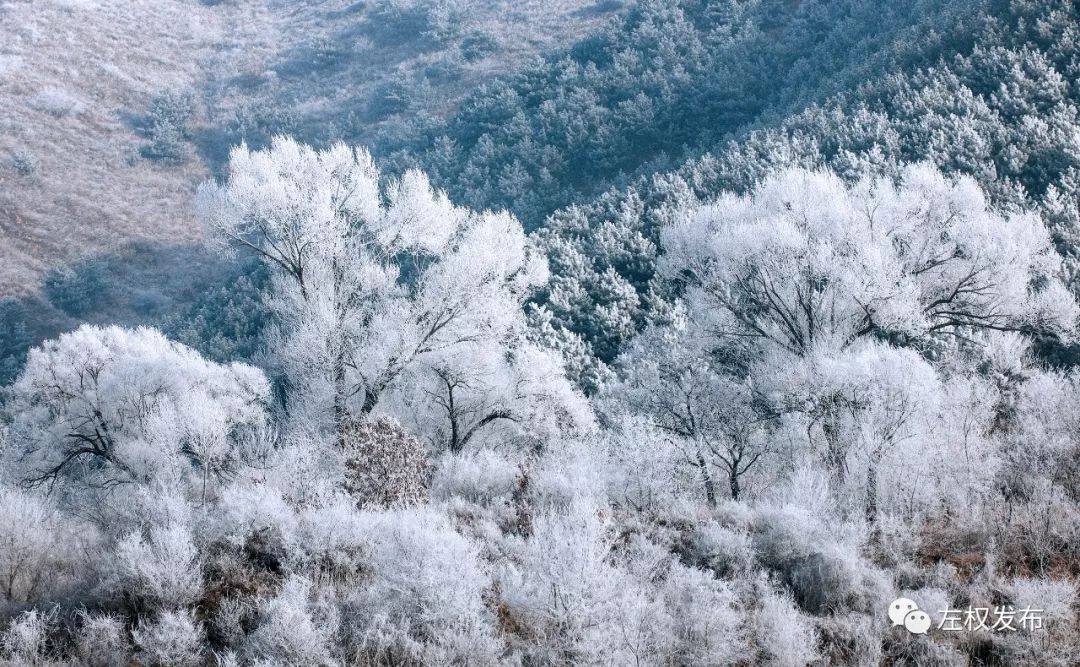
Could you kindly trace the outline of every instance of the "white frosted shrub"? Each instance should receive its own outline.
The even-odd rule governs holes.
[[[632,655],[634,659],[647,663],[657,662],[680,653],[682,640],[677,636],[683,619],[678,617],[677,604],[671,606],[667,585],[673,583],[671,572],[678,566],[669,550],[635,533],[627,541],[626,545],[615,549],[609,561],[621,578],[624,588],[620,596],[617,623],[619,634],[613,638],[618,644],[617,656]]]
[[[303,510],[298,514],[297,541],[294,551],[297,566],[321,583],[324,578],[329,582],[339,583],[345,586],[364,585],[355,583],[356,579],[366,574],[371,566],[371,550],[367,528],[361,513],[356,510],[354,499],[342,493],[323,506]]]
[[[536,507],[556,506],[566,508],[580,495],[602,496],[609,471],[607,453],[598,438],[587,438],[558,440],[547,444],[543,455],[529,468],[531,504]]]
[[[79,625],[75,640],[76,653],[81,661],[88,667],[109,667],[127,662],[129,647],[123,620],[118,617],[107,614],[95,614],[83,612],[79,614]]]
[[[115,595],[133,598],[161,606],[182,606],[194,602],[202,591],[202,579],[199,554],[189,530],[185,526],[175,525],[168,527],[158,527],[151,529],[148,537],[135,533],[128,534],[117,546],[111,581],[107,585]]]
[[[751,631],[758,645],[759,653],[757,664],[779,667],[785,667],[806,665],[818,659],[816,648],[817,638],[810,620],[797,609],[790,597],[776,592],[766,581],[759,581],[756,586],[759,594],[759,607],[753,617]]]
[[[15,489],[0,488],[0,601],[24,603],[55,590],[71,577],[79,545],[79,536],[74,533],[69,522],[41,497]]]
[[[203,629],[188,610],[169,610],[161,613],[157,619],[152,622],[144,622],[132,631],[132,638],[137,648],[140,663],[149,667],[184,667],[200,665],[204,636]]]
[[[760,564],[769,569],[782,569],[793,561],[803,557],[813,550],[814,544],[819,541],[814,539],[820,532],[817,522],[794,507],[786,506],[779,509],[762,509],[755,513],[751,534],[755,555]]]
[[[574,662],[612,661],[617,664],[631,663],[642,626],[643,609],[647,604],[646,596],[627,573],[609,562],[613,536],[599,506],[594,501],[578,498],[563,509],[552,508],[536,516],[532,535],[500,573],[499,582],[506,613],[520,629],[515,640],[530,659],[543,663],[569,659]]]
[[[502,453],[489,449],[480,449],[456,454],[445,454],[437,462],[431,484],[431,494],[433,498],[441,500],[461,498],[473,503],[487,506],[499,499],[508,499],[514,488],[519,470],[518,465]]]
[[[847,662],[868,667],[882,664],[882,634],[887,631],[890,622],[879,612],[873,615],[855,612],[843,612],[828,616],[820,617],[816,620],[816,630],[820,638],[819,650],[825,659],[837,662]],[[933,660],[925,660],[926,656],[921,655],[916,651],[913,662],[898,661],[899,664],[913,664],[928,667],[944,664]],[[913,635],[905,637],[899,633],[904,631],[896,629],[890,639],[924,639]],[[919,642],[919,648],[937,646],[929,642]],[[931,656],[938,651],[926,651]],[[887,603],[883,603],[880,609],[885,609]]]
[[[237,648],[242,646],[247,632],[252,628],[245,626],[253,616],[256,602],[254,598],[228,597],[221,601],[214,612],[208,619],[208,631],[226,646]]]
[[[750,648],[743,627],[743,612],[737,608],[738,600],[729,583],[715,577],[712,573],[684,565],[666,548],[650,541],[640,534],[634,534],[626,540],[627,544],[617,549],[617,560],[612,563],[630,578],[622,584],[637,588],[639,594],[622,598],[622,621],[627,623],[622,640],[631,654],[646,662],[669,661],[678,664],[729,665],[739,663],[750,657]]]
[[[1058,623],[1067,624],[1075,621],[1078,597],[1076,583],[1068,580],[1041,579],[1028,577],[1018,577],[1009,581],[1007,589],[1011,599],[1012,606],[1019,610],[1025,608],[1042,610],[1041,615],[1046,623]]]
[[[317,505],[340,490],[344,467],[343,452],[331,442],[325,434],[315,430],[312,424],[297,425],[298,419],[290,419],[289,429],[267,454],[265,467],[252,482],[275,489],[277,494],[293,506],[312,506]]]
[[[805,519],[813,522],[816,528],[818,522],[827,521],[834,517],[836,506],[836,499],[830,492],[827,474],[818,467],[804,464],[795,470],[787,479],[785,484],[778,485],[776,491],[765,498],[767,506],[780,507],[800,513]]]
[[[746,533],[729,528],[714,521],[707,521],[695,531],[693,539],[693,553],[697,566],[706,568],[722,578],[730,578],[748,572],[752,566],[753,558],[753,551],[750,538]]]
[[[86,107],[85,103],[69,91],[55,87],[47,87],[36,94],[31,101],[35,108],[57,118],[62,118],[72,114],[77,115],[83,112]]]
[[[331,663],[331,642],[338,625],[337,618],[327,606],[319,604],[310,581],[298,576],[290,576],[276,595],[260,600],[257,606],[258,627],[246,638],[242,651],[246,661],[253,664],[268,660],[271,664],[294,665],[319,665]]]
[[[668,572],[663,587],[663,597],[674,621],[672,629],[677,664],[731,665],[744,663],[749,656],[749,649],[742,625],[742,613],[737,607],[737,600],[729,585],[706,572],[674,563]]]
[[[916,602],[919,608],[930,615],[935,628],[944,620],[944,611],[952,608],[950,595],[948,591],[942,588],[934,587],[929,587],[914,591],[903,591],[895,597],[906,597]]]
[[[120,539],[133,532],[147,532],[156,527],[174,525],[193,525],[194,518],[191,500],[183,490],[162,482],[152,482],[147,484],[131,485],[121,485],[103,497],[97,497],[87,510],[104,535],[113,539]]]
[[[814,614],[822,614],[850,609],[868,613],[887,602],[891,586],[884,574],[861,556],[854,536],[859,533],[835,520],[828,524],[818,521],[801,507],[785,505],[781,507],[765,507],[758,510],[752,524],[751,539],[757,563],[772,573],[789,588],[802,608]]]
[[[51,634],[55,629],[55,624],[59,609],[55,608],[49,611],[29,610],[14,618],[0,639],[0,648],[11,666],[48,664],[47,642]]]
[[[494,638],[492,617],[483,600],[492,585],[492,578],[479,556],[478,546],[456,532],[445,515],[431,508],[419,507],[394,511],[364,512],[362,518],[373,569],[370,581],[350,595],[348,606],[356,617],[348,622],[358,626],[358,636],[353,640],[370,656],[406,655],[423,663],[462,662],[473,664],[493,663],[500,647]]]
[[[296,512],[286,501],[278,489],[268,484],[234,484],[224,490],[220,501],[207,522],[208,530],[212,535],[236,546],[242,546],[250,535],[256,532],[270,530],[279,535],[288,549],[296,542],[297,522]]]
[[[626,416],[618,419],[619,429],[603,436],[603,449],[607,460],[606,491],[611,502],[618,506],[639,511],[648,511],[674,507],[697,490],[698,481],[687,467],[682,454],[675,446],[671,438],[641,418]]]

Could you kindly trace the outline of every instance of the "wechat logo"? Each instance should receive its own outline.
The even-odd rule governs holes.
[[[898,598],[889,605],[888,614],[893,625],[902,625],[913,634],[926,634],[931,626],[930,616],[919,608],[915,602],[906,598]]]

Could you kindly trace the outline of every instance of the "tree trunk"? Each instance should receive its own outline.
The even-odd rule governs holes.
[[[826,442],[825,463],[830,475],[833,493],[839,493],[846,483],[847,454],[846,447],[842,440],[839,425],[839,406],[834,398],[829,401],[822,423],[822,429]]]
[[[709,506],[715,508],[717,504],[716,499],[715,485],[708,468],[707,462],[699,449],[697,453],[697,464],[701,471],[702,478],[706,494],[706,498]]]
[[[876,542],[880,536],[880,528],[878,524],[877,471],[877,462],[872,460],[868,466],[867,480],[865,514],[867,523],[870,528],[870,537],[872,542]]]
[[[360,415],[367,415],[371,413],[378,401],[379,394],[373,390],[370,389],[365,392],[365,399],[360,409]]]
[[[736,460],[735,464],[729,468],[729,482],[731,497],[733,500],[738,502],[741,490],[738,469],[738,461]]]
[[[461,440],[461,437],[455,403],[453,385],[447,382],[448,395],[447,404],[447,411],[450,422],[451,433],[450,436],[450,452],[455,453],[460,452],[464,444]]]
[[[339,354],[334,364],[334,394],[333,417],[337,443],[339,447],[344,446],[345,428],[348,417],[346,375],[346,369],[343,355]]]

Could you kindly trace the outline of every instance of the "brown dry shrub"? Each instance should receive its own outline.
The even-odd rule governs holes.
[[[393,508],[426,503],[428,499],[428,486],[430,466],[425,448],[419,440],[409,434],[395,421],[384,417],[368,421],[350,421],[344,427],[342,442],[345,458],[345,488],[356,500],[358,507],[372,507]]]
[[[919,547],[916,552],[916,562],[926,568],[940,562],[954,566],[961,581],[966,581],[985,567],[986,555],[990,545],[988,534],[979,527],[974,527],[940,518],[929,520],[923,525],[920,536]]]

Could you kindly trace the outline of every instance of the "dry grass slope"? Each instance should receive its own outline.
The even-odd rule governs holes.
[[[162,169],[138,156],[141,141],[129,118],[144,109],[155,92],[167,86],[189,87],[204,76],[203,68],[226,40],[240,39],[230,13],[196,3],[176,0],[127,0],[123,2],[84,0],[36,0],[0,5],[0,32],[8,37],[0,47],[0,125],[0,156],[4,167],[0,174],[0,294],[31,290],[44,270],[83,254],[115,249],[128,240],[176,243],[195,239],[189,206],[194,186],[208,174],[195,160],[177,168]],[[11,157],[30,156],[36,164],[31,173],[20,173]]]
[[[373,9],[388,1],[264,2],[237,0],[215,3],[192,0],[10,0],[0,5],[0,146],[0,296],[35,292],[44,272],[86,255],[116,251],[136,241],[170,245],[190,243],[199,239],[190,208],[194,187],[211,173],[188,143],[189,159],[173,165],[152,162],[139,154],[146,141],[138,127],[155,95],[168,88],[195,92],[195,130],[219,130],[248,97],[277,102],[313,120],[340,112],[339,106],[362,99],[381,81],[426,67],[440,55],[429,49],[378,45],[363,35]],[[477,0],[469,5],[469,27],[497,36],[500,52],[468,64],[462,76],[429,94],[435,114],[452,112],[454,99],[488,77],[505,71],[539,51],[568,42],[605,19],[611,10],[587,11],[594,3],[583,0]],[[322,39],[349,54],[343,67],[305,71],[289,80],[274,70]]]

